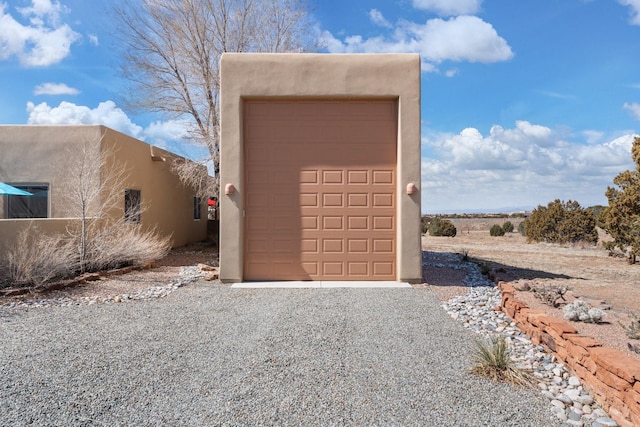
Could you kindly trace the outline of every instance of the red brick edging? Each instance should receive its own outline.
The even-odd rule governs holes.
[[[640,361],[618,350],[607,348],[593,338],[580,335],[575,328],[565,321],[550,317],[541,311],[530,309],[527,304],[515,298],[515,290],[513,286],[503,281],[498,281],[497,285],[502,292],[502,309],[517,325],[525,333],[530,336],[534,344],[543,346],[554,354],[581,379],[586,389],[591,392],[594,398],[621,427],[640,426]]]

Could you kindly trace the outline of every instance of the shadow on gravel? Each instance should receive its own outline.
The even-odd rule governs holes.
[[[584,278],[538,270],[522,268],[480,258],[476,257],[464,257],[461,253],[449,252],[422,251],[423,269],[423,282],[425,279],[425,268],[457,268],[457,265],[461,265],[465,262],[471,262],[479,266],[480,270],[485,276],[491,273],[496,275],[500,281],[510,282],[522,279],[530,280],[539,279],[572,279],[585,280]],[[433,264],[424,266],[425,261],[429,261]],[[464,278],[465,273],[461,269],[460,273]]]
[[[480,266],[481,270],[492,271],[496,273],[501,281],[509,282],[524,279],[530,280],[537,279],[573,279],[586,280],[581,277],[576,277],[544,271],[524,268],[508,265],[480,258],[470,257],[469,261],[476,263]]]

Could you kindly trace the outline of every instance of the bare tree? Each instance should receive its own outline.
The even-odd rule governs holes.
[[[80,230],[68,230],[69,234],[77,238],[79,262],[83,272],[88,261],[88,242],[91,225],[98,226],[99,222],[105,220],[109,210],[118,205],[125,180],[127,179],[128,173],[123,164],[118,164],[112,161],[107,165],[114,153],[103,152],[102,147],[103,133],[99,139],[90,139],[82,141],[68,149],[65,158],[70,165],[59,168],[61,175],[60,199],[70,217],[80,218]]]
[[[125,164],[115,161],[116,152],[112,149],[106,149],[102,144],[104,133],[98,138],[90,138],[69,149],[66,158],[68,166],[59,169],[62,175],[60,193],[61,199],[69,216],[79,219],[79,227],[69,227],[66,232],[71,241],[76,242],[78,250],[77,254],[79,267],[82,272],[116,267],[124,263],[134,263],[162,258],[170,248],[170,237],[160,237],[154,229],[144,229],[138,221],[130,221],[133,217],[140,218],[145,207],[141,204],[130,208],[128,212],[121,212],[125,202],[125,187],[130,174]]]
[[[208,158],[200,160],[212,164],[214,177],[218,177],[220,168],[219,149],[219,60],[223,52],[290,52],[312,47],[311,28],[304,0],[142,0],[134,2],[120,0],[113,7],[122,54],[121,71],[132,87],[126,93],[124,102],[131,109],[165,113],[168,117],[184,119],[190,124],[188,137],[194,143],[207,148]],[[204,180],[191,170],[180,170],[189,164],[180,162],[175,165],[185,183],[200,189],[199,195],[204,198],[218,194],[218,180]]]

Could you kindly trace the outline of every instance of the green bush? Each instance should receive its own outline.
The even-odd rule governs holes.
[[[434,236],[440,236],[455,237],[457,233],[457,229],[450,220],[442,220],[438,218],[434,218],[430,223],[428,227],[428,231],[429,235]]]
[[[527,241],[534,242],[565,243],[570,243],[585,242],[593,244],[597,243],[598,237],[596,229],[594,216],[589,212],[581,207],[578,202],[573,201],[563,202],[557,199],[546,206],[539,206],[534,210],[529,218],[525,222]]]
[[[422,216],[421,219],[421,230],[422,234],[426,234],[427,233],[429,224],[432,219],[431,217],[427,216]]]
[[[523,221],[519,223],[518,228],[518,233],[522,236],[526,237],[526,221]]]
[[[504,229],[498,225],[496,224],[494,224],[490,229],[490,235],[493,236],[503,236],[505,233]]]
[[[509,221],[507,221],[503,224],[502,229],[504,232],[505,233],[510,233],[514,231],[514,225]]]

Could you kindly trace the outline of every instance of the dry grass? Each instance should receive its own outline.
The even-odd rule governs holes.
[[[28,227],[19,234],[14,246],[5,252],[2,262],[3,267],[1,272],[0,283],[6,286],[37,286],[50,281],[67,277],[77,270],[78,266],[77,257],[77,248],[72,240],[60,235],[54,236],[43,235],[38,232],[36,227]]]
[[[129,224],[121,221],[111,224],[102,226],[91,232],[91,236],[87,243],[87,254],[86,269],[90,271],[96,271],[115,268],[127,265],[136,265],[162,258],[168,254],[171,247],[171,237],[162,237],[154,230],[149,231],[145,230],[138,224]]]
[[[505,339],[501,337],[494,337],[487,343],[476,341],[476,358],[474,367],[470,371],[476,375],[488,378],[494,381],[507,382],[520,386],[524,386],[528,387],[534,384],[533,378],[528,372],[518,369],[510,356],[511,351]]]
[[[139,224],[126,224],[121,221],[107,225],[103,224],[92,229],[90,238],[87,242],[87,250],[84,264],[81,265],[81,253],[79,237],[72,233],[50,236],[40,233],[35,225],[28,227],[20,233],[14,245],[3,253],[0,260],[0,287],[35,287],[52,281],[70,278],[82,271],[100,271],[130,265],[138,265],[149,261],[161,259],[167,255],[171,247],[170,237],[161,237],[154,231],[144,230]]]

